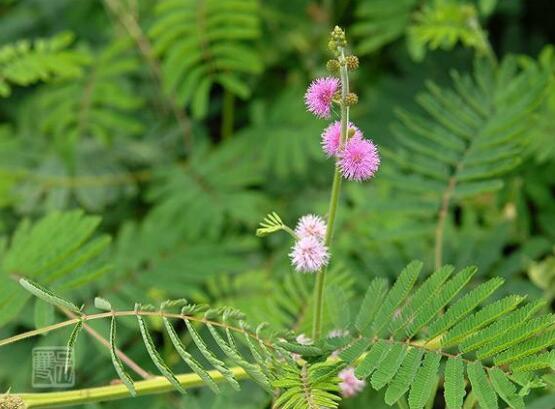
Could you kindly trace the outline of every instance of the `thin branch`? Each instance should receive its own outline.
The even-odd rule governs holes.
[[[131,310],[127,311],[116,311],[99,313],[88,315],[85,314],[78,318],[71,319],[52,325],[43,327],[0,340],[0,347],[56,330],[62,328],[74,325],[81,320],[85,323],[93,320],[107,318],[114,316],[118,317],[143,316],[152,316],[186,320],[208,324],[244,334],[248,335],[252,338],[262,342],[270,349],[274,348],[272,344],[259,338],[257,335],[247,330],[224,323],[194,316],[175,313],[170,313],[163,311],[150,311]]]

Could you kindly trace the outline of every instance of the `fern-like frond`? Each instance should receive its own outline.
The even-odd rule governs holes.
[[[217,306],[230,306],[243,312],[248,316],[251,323],[267,323],[273,328],[279,330],[293,330],[299,333],[308,332],[312,323],[313,308],[312,295],[313,280],[310,276],[300,275],[295,272],[283,275],[274,276],[268,272],[256,270],[244,272],[239,274],[219,274],[207,280],[204,291],[194,297],[195,301]],[[326,294],[330,294],[330,300],[324,310],[324,330],[345,329],[340,324],[334,321],[335,316],[343,310],[334,302],[347,306],[353,292],[353,283],[348,273],[340,269],[332,269],[329,277],[326,282]],[[339,317],[344,319],[349,317]]]
[[[261,169],[280,179],[284,179],[291,176],[302,177],[309,175],[315,163],[324,159],[319,142],[319,136],[322,131],[322,123],[315,118],[306,114],[303,104],[303,90],[293,85],[269,103],[261,100],[253,101],[253,107],[251,117],[251,125],[242,129],[235,137],[241,137],[245,154],[249,155],[250,160],[260,165]]]
[[[59,290],[81,287],[105,274],[109,270],[109,266],[103,263],[99,257],[107,249],[111,238],[107,236],[92,237],[100,222],[100,218],[95,216],[85,216],[80,210],[63,213],[53,213],[32,224],[28,221],[23,221],[16,230],[2,258],[0,266],[0,325],[7,323],[17,316],[31,296],[16,283],[20,278],[23,285],[45,301],[76,312],[80,309],[56,299],[40,286],[33,285],[31,281],[38,281]]]
[[[220,391],[206,365],[201,363],[188,351],[176,330],[169,320],[183,320],[194,345],[209,365],[221,375],[222,379],[238,390],[239,384],[236,378],[236,369],[230,367],[228,361],[240,368],[267,391],[272,393],[272,383],[276,381],[276,373],[283,371],[277,361],[285,358],[291,361],[290,355],[281,348],[271,335],[263,334],[263,327],[251,328],[244,320],[244,315],[238,311],[230,308],[209,309],[205,306],[188,303],[185,299],[164,301],[156,312],[153,306],[136,304],[133,311],[111,311],[111,313],[89,314],[85,315],[70,301],[39,285],[23,278],[20,283],[30,293],[49,303],[74,310],[79,315],[79,319],[69,338],[68,349],[72,350],[76,339],[85,321],[103,318],[111,316],[110,335],[110,347],[112,362],[118,375],[133,397],[137,394],[133,380],[126,371],[122,361],[118,355],[116,345],[117,317],[134,316],[145,347],[148,354],[158,371],[181,393],[186,392],[178,377],[164,360],[159,348],[151,334],[147,322],[148,317],[153,316],[161,317],[171,342],[184,362],[204,381],[216,392]],[[325,383],[333,373],[326,377],[315,367],[312,372],[321,376],[309,379],[313,384],[315,396],[326,390]],[[98,299],[94,303],[103,309],[111,307],[111,303],[104,299]],[[197,330],[198,325],[207,328],[212,340],[208,339]],[[207,345],[214,343],[221,353],[217,353],[215,348]],[[340,365],[334,364],[334,369]]]
[[[279,215],[275,212],[270,212],[259,225],[261,226],[257,229],[256,234],[259,237],[263,237],[278,231],[283,230],[286,226],[281,219]]]
[[[400,0],[396,1],[382,0],[359,2],[356,12],[357,19],[351,29],[352,34],[358,41],[356,45],[357,53],[364,54],[372,53],[388,43],[392,42],[405,34],[406,27],[409,25],[412,11],[416,7],[418,2],[415,0]]]
[[[546,77],[530,72],[519,72],[513,59],[507,58],[498,70],[494,71],[487,63],[477,61],[473,78],[453,71],[454,90],[443,89],[432,83],[427,84],[428,91],[418,96],[417,101],[426,113],[419,115],[398,109],[399,124],[392,127],[399,147],[395,154],[384,152],[403,169],[411,174],[402,179],[394,177],[402,190],[418,194],[416,190],[425,187],[428,199],[435,197],[438,203],[448,189],[455,200],[498,189],[503,185],[500,177],[518,165],[524,142],[521,137],[526,131],[533,111],[544,96]]]
[[[165,0],[158,3],[156,9],[157,19],[148,32],[153,41],[155,51],[162,59],[163,80],[166,91],[175,94],[179,103],[183,105],[190,105],[194,116],[200,118],[207,114],[211,91],[214,85],[218,84],[233,94],[243,98],[250,96],[251,88],[247,76],[259,73],[262,69],[261,59],[251,43],[260,37],[259,5],[257,0]]]
[[[143,124],[134,115],[143,104],[143,99],[133,92],[130,82],[130,75],[137,73],[140,68],[140,61],[132,51],[132,44],[130,40],[124,39],[113,42],[93,55],[95,60],[80,79],[47,88],[38,96],[35,109],[46,114],[38,120],[38,129],[65,149],[71,149],[75,143],[83,139],[92,138],[103,144],[111,143],[117,136],[132,136],[143,132]]]
[[[440,268],[412,291],[422,265],[413,261],[401,274],[389,291],[382,279],[375,279],[368,289],[367,297],[375,297],[380,307],[377,314],[375,305],[365,299],[352,327],[356,329],[339,354],[341,360],[355,365],[357,377],[370,379],[370,383],[376,391],[387,386],[385,397],[386,403],[393,404],[406,394],[410,409],[423,409],[435,393],[441,375],[445,378],[444,387],[445,400],[449,409],[461,409],[467,390],[464,383],[471,385],[469,389],[482,407],[497,408],[497,395],[513,408],[523,408],[522,397],[526,392],[517,390],[522,373],[532,377],[523,383],[528,384],[540,371],[551,368],[554,363],[554,355],[550,350],[555,344],[555,322],[552,314],[536,315],[543,303],[530,303],[516,309],[525,298],[516,296],[509,296],[481,307],[501,284],[502,280],[494,278],[470,290],[464,290],[477,269],[467,267],[448,279],[453,269],[449,267]],[[384,330],[368,332],[368,326]],[[384,327],[383,320],[393,323]]]
[[[515,59],[508,57],[496,69],[484,60],[476,60],[473,76],[452,72],[453,89],[442,88],[433,83],[428,83],[426,92],[417,96],[416,100],[423,110],[418,114],[401,109],[396,111],[400,122],[393,125],[392,131],[396,139],[396,146],[393,151],[383,148],[382,153],[393,167],[384,167],[383,177],[395,186],[395,202],[410,203],[411,208],[419,208],[418,212],[410,221],[409,230],[414,223],[430,227],[435,233],[435,254],[436,266],[442,265],[443,243],[443,233],[450,218],[450,209],[452,205],[476,196],[501,189],[504,184],[503,177],[520,164],[525,154],[526,137],[535,111],[545,97],[547,77],[536,70],[520,70]],[[430,235],[430,231],[423,230],[422,234]]]
[[[150,220],[162,226],[181,232],[185,238],[196,239],[200,237],[218,238],[226,226],[240,224],[255,225],[258,221],[256,215],[262,213],[267,203],[261,192],[256,189],[262,182],[262,175],[253,169],[253,164],[244,160],[241,145],[233,141],[216,149],[209,149],[212,147],[198,145],[186,168],[175,166],[160,172],[160,181],[152,187],[149,197],[157,203],[149,216]]]
[[[473,4],[454,0],[435,0],[425,5],[413,15],[413,23],[408,30],[410,49],[415,59],[421,59],[425,53],[426,48],[451,50],[459,41],[466,47],[475,49],[478,53],[483,54],[490,52],[485,32],[481,29],[478,17],[478,11]]]
[[[326,409],[337,408],[339,404],[340,398],[337,393],[340,389],[337,385],[336,377],[342,365],[337,363],[321,362],[323,363],[305,364],[300,367],[296,365],[285,365],[282,369],[280,378],[273,383],[273,386],[284,390],[274,403],[274,408],[309,409]]]
[[[78,50],[70,50],[69,47],[75,38],[72,33],[64,32],[50,38],[31,41],[27,40],[21,40],[16,43],[0,46],[0,97],[8,97],[11,93],[12,85],[27,86],[42,81],[47,82],[56,80],[78,78],[83,74],[83,68],[92,61],[89,54]]]

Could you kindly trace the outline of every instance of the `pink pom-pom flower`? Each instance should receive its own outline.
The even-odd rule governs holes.
[[[349,367],[342,370],[338,375],[341,381],[339,385],[341,391],[341,395],[346,398],[351,397],[357,394],[363,390],[367,383],[363,380],[358,379],[355,375],[355,371],[353,367]]]
[[[295,229],[295,233],[301,238],[311,236],[317,239],[322,240],[324,239],[326,232],[326,223],[321,217],[316,215],[308,214],[300,218]]]
[[[311,236],[307,236],[299,239],[295,244],[290,254],[290,257],[296,271],[308,273],[319,271],[320,269],[328,264],[330,256],[327,248],[321,240]]]
[[[325,153],[328,157],[334,156],[338,154],[341,147],[341,137],[340,133],[341,129],[341,121],[336,121],[331,124],[323,131],[322,136],[322,146]],[[349,122],[349,128],[354,130],[354,135],[351,137],[361,139],[363,135],[359,128]]]
[[[338,155],[339,159],[338,164],[343,177],[349,180],[361,181],[371,178],[379,168],[380,160],[376,146],[370,140],[358,138],[352,138],[347,141],[344,149]]]
[[[310,85],[305,95],[305,103],[309,111],[319,118],[329,118],[331,114],[331,107],[334,94],[339,90],[340,82],[337,78],[331,77],[315,79]]]

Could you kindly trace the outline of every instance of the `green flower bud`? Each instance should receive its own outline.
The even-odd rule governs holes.
[[[345,47],[347,43],[345,34],[344,30],[339,27],[340,26],[335,26],[335,27],[331,33],[331,38],[334,42],[337,48],[338,47]]]
[[[9,393],[0,398],[0,409],[26,409],[26,405],[22,398],[16,395],[10,395]]]
[[[354,92],[353,94],[352,92],[348,94],[345,99],[345,104],[348,106],[352,106],[358,103],[358,97]]]
[[[350,56],[345,57],[347,69],[351,71],[356,70],[359,66],[359,61],[358,57],[353,55],[348,55]]]
[[[335,73],[339,72],[340,68],[340,66],[339,61],[335,60],[336,59],[332,59],[327,62],[326,66],[329,72],[334,73]]]

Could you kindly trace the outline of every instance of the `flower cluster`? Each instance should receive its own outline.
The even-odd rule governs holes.
[[[326,232],[326,224],[322,218],[318,216],[309,214],[300,218],[295,229],[295,233],[298,238],[295,243],[290,254],[291,261],[297,271],[307,273],[316,272],[328,264],[330,258],[328,248],[324,245],[324,240]]]
[[[380,162],[377,148],[371,140],[365,139],[361,130],[352,123],[348,123],[346,135],[341,136],[341,121],[335,121],[322,132],[322,148],[327,156],[336,158],[338,168],[344,178],[348,180],[361,181],[369,179],[377,172]],[[305,95],[305,102],[308,110],[320,118],[330,118],[333,104],[335,102],[347,107],[357,103],[358,97],[353,92],[346,93],[341,96],[341,82],[336,77],[325,77],[314,80],[310,85]],[[352,55],[344,56],[344,49],[340,52],[338,47],[344,47],[344,32],[337,27],[332,33],[332,39],[330,46],[338,58],[330,60],[327,65],[332,73],[336,73],[342,69],[351,70],[358,68],[359,63],[357,57]]]

